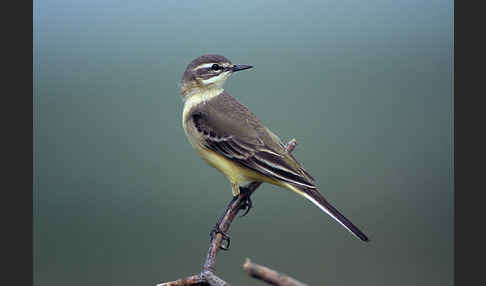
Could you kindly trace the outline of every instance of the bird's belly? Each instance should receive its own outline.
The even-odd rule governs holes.
[[[196,149],[201,157],[210,165],[215,168],[226,176],[230,182],[238,185],[242,186],[250,182],[265,182],[279,186],[283,186],[281,182],[271,178],[263,175],[255,171],[240,165],[223,156],[218,154],[211,150],[202,147]]]
[[[196,148],[197,152],[208,164],[215,168],[222,173],[229,179],[231,183],[242,185],[256,179],[255,172],[247,168],[242,167],[221,155],[218,154],[211,150],[199,146],[199,148]]]

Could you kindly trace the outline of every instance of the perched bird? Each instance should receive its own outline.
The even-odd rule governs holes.
[[[250,65],[236,65],[221,55],[208,54],[196,58],[187,66],[181,81],[181,92],[184,102],[182,121],[184,130],[192,146],[205,161],[225,175],[232,184],[233,196],[238,196],[242,185],[249,182],[267,182],[293,191],[307,199],[333,218],[358,238],[364,241],[368,241],[368,237],[335,208],[320,194],[313,178],[286,149],[279,137],[266,128],[254,114],[222,88],[224,83],[234,72],[252,68]]]

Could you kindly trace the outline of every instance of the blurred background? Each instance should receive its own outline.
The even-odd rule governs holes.
[[[235,74],[225,88],[250,109],[285,142],[296,137],[298,145],[293,154],[317,180],[324,196],[371,238],[369,244],[359,241],[311,203],[289,191],[265,184],[253,196],[254,209],[244,218],[237,218],[230,228],[232,250],[218,254],[217,274],[234,285],[265,285],[247,276],[241,267],[246,257],[312,285],[453,285],[453,80],[453,1],[435,0],[360,1],[356,0],[304,1],[136,1],[92,0],[78,1],[34,0],[34,153],[34,285],[151,285],[199,273],[209,245],[209,232],[231,197],[230,183],[219,173],[204,163],[193,151],[181,127],[182,102],[178,87],[183,72],[192,59],[207,53],[223,54],[234,63],[255,65],[254,69]]]

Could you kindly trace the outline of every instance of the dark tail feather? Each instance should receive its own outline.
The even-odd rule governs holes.
[[[311,189],[303,187],[296,187],[296,188],[300,194],[320,208],[320,209],[328,214],[342,225],[349,231],[357,237],[363,241],[369,241],[368,237],[361,231],[350,221],[335,208],[328,202],[324,198],[317,189]]]

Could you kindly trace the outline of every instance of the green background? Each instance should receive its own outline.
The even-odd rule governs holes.
[[[315,178],[325,196],[372,239],[368,244],[359,241],[309,202],[291,192],[266,184],[253,195],[254,208],[246,217],[236,219],[231,228],[232,250],[218,255],[217,274],[234,285],[263,285],[245,274],[241,267],[246,257],[313,285],[453,285],[453,93],[453,1],[340,1],[93,1],[70,1],[34,0],[34,215],[34,285],[153,285],[200,272],[208,246],[210,229],[232,196],[229,182],[222,175],[204,163],[191,148],[181,126],[182,101],[179,92],[179,81],[189,61],[205,53],[221,53],[237,64],[252,64],[256,68],[236,74],[226,83],[226,90],[247,106],[285,142],[295,137],[298,142],[294,155]]]

